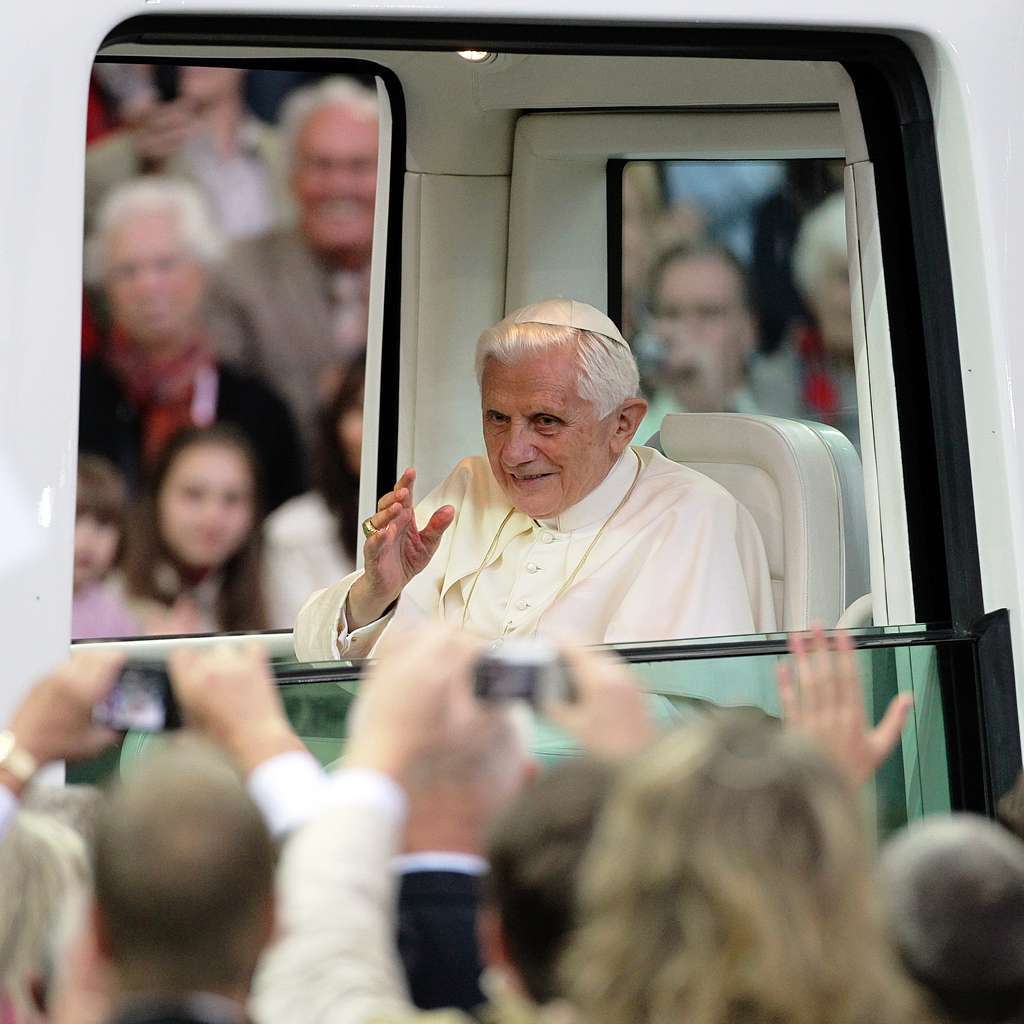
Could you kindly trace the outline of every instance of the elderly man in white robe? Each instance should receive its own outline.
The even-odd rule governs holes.
[[[487,457],[471,456],[460,461],[446,480],[414,508],[414,469],[407,469],[364,524],[364,567],[311,597],[299,613],[294,632],[295,652],[302,661],[368,657],[384,633],[433,616],[493,638],[571,636],[590,643],[622,643],[773,631],[775,616],[767,563],[760,534],[747,510],[716,482],[631,441],[646,412],[633,355],[615,324],[597,309],[575,300],[553,299],[519,309],[480,335],[475,356]]]

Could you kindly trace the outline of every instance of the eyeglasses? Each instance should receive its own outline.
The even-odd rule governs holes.
[[[377,163],[376,159],[364,157],[342,158],[336,158],[325,156],[303,156],[298,158],[296,165],[298,172],[319,176],[326,176],[343,173],[354,176],[376,175]]]
[[[108,282],[113,283],[127,283],[146,271],[164,275],[170,274],[180,269],[190,260],[183,254],[177,254],[158,257],[147,260],[127,261],[111,265],[107,274]]]
[[[659,322],[669,326],[688,322],[699,327],[706,327],[719,323],[740,311],[740,306],[735,303],[726,304],[704,303],[697,303],[689,306],[664,307],[650,311],[650,322],[656,327]]]

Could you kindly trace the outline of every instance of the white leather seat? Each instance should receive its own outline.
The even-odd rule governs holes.
[[[660,448],[666,456],[708,475],[730,491],[751,513],[761,533],[767,554],[779,628],[786,631],[803,629],[816,622],[832,627],[847,608],[870,590],[862,473],[859,456],[847,438],[831,427],[810,422],[738,413],[669,414],[649,445]]]

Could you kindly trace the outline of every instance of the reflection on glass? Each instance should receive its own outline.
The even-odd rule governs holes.
[[[950,812],[949,774],[938,675],[937,649],[933,644],[858,651],[867,718],[876,723],[896,693],[913,693],[914,708],[898,748],[881,769],[865,795],[878,836],[884,837],[910,820],[930,814]],[[682,726],[723,708],[780,718],[774,673],[782,654],[757,654],[726,658],[639,662],[633,666],[648,693],[652,712],[663,728]],[[335,763],[344,750],[347,716],[358,689],[362,666],[349,668],[333,663],[321,667],[331,672],[332,679],[284,685],[281,691],[290,722],[323,766]],[[536,719],[533,750],[544,764],[581,754],[574,741],[545,720]],[[151,739],[130,733],[120,754],[107,761],[74,770],[76,780],[94,779],[118,763],[129,768]],[[315,673],[316,666],[304,665],[300,670]],[[894,636],[902,626],[884,631]],[[279,669],[289,669],[288,663],[279,663]]]
[[[73,636],[82,639],[289,628],[302,598],[351,570],[355,553],[363,375],[378,155],[378,104],[375,80],[223,67],[99,62],[91,78],[85,178],[86,260],[79,450],[95,461],[87,473],[105,475],[108,494],[99,504],[94,488],[79,505]],[[183,431],[212,427],[237,430],[247,463],[239,473],[238,458],[196,469],[197,455],[167,467],[167,453]]]
[[[841,161],[687,161],[628,164],[623,175],[622,316],[639,362],[650,409],[638,436],[649,438],[670,412],[747,412],[817,420],[834,426],[859,446]]]

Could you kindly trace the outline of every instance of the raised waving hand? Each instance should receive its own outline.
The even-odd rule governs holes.
[[[435,511],[421,530],[417,527],[413,502],[414,468],[407,468],[391,490],[379,499],[376,512],[364,524],[364,575],[352,586],[347,601],[349,628],[357,628],[379,618],[398,597],[409,581],[425,568],[435,553],[443,535],[454,519],[455,509],[450,505],[443,506]]]

